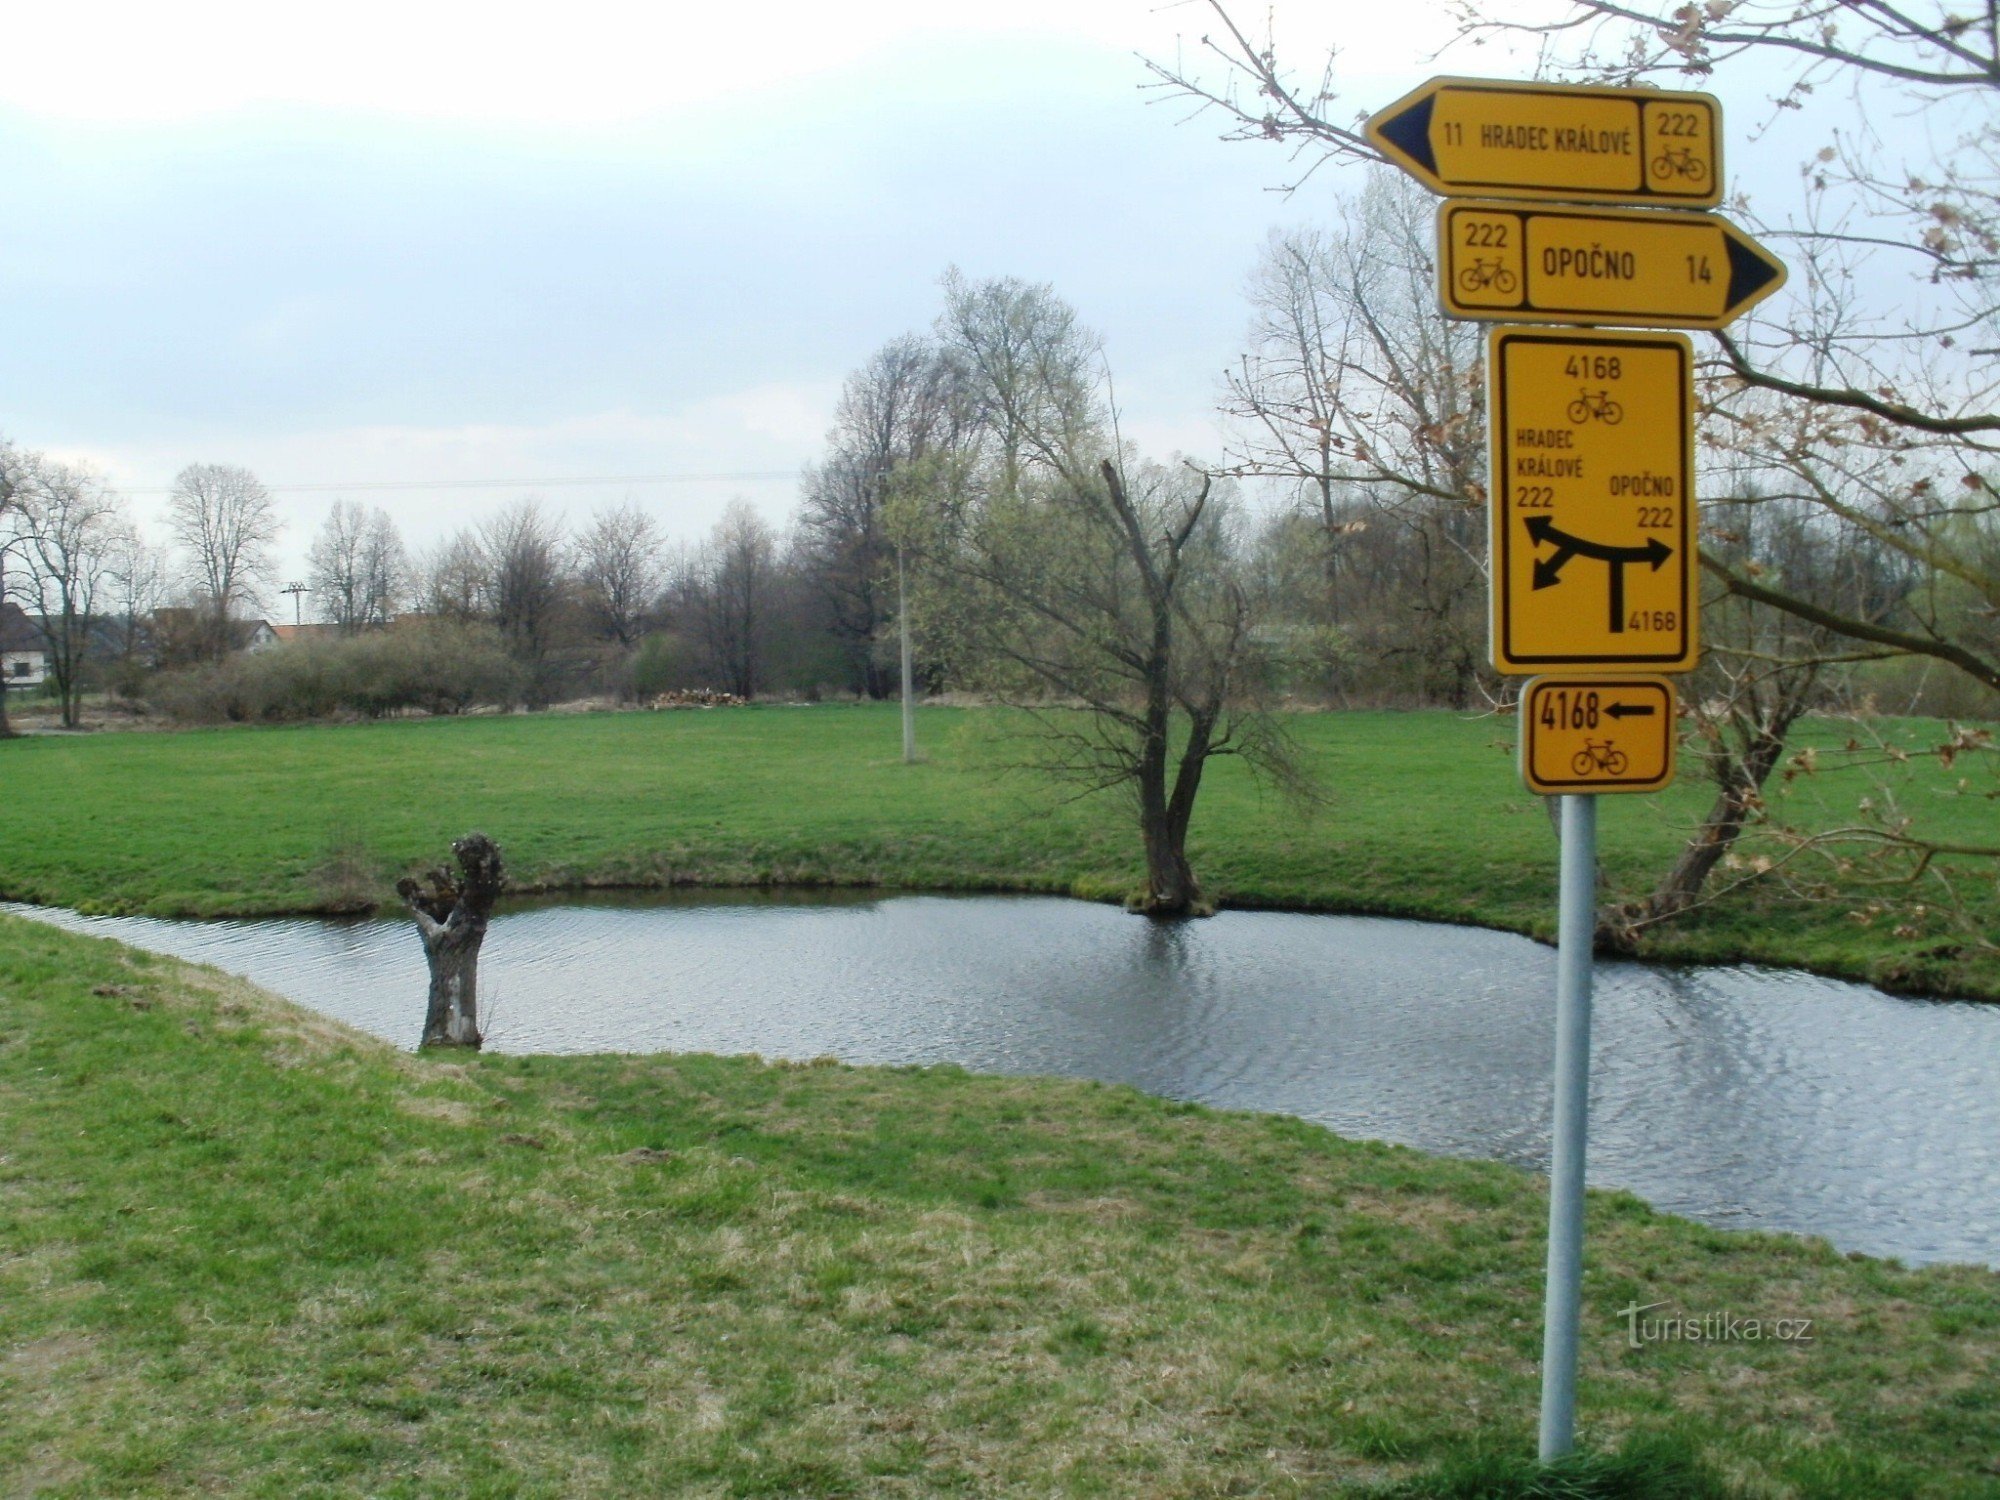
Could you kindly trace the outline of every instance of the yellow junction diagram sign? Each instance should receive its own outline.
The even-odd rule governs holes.
[[[1540,208],[1473,200],[1448,200],[1439,207],[1439,296],[1448,316],[1582,324],[1627,323],[1719,329],[1784,285],[1784,264],[1724,218],[1694,213],[1663,214],[1641,210]]]
[[[1539,677],[1527,684],[1520,702],[1521,773],[1529,790],[1546,795],[1658,791],[1673,782],[1676,766],[1676,698],[1672,684],[1665,678],[1644,676]]]
[[[1694,544],[1692,347],[1685,334],[1587,333],[1504,326],[1488,331],[1488,366],[1491,462],[1492,660],[1502,674],[1581,673],[1605,668],[1681,672],[1692,670],[1698,657]]]
[[[1494,197],[1706,208],[1721,202],[1720,102],[1706,94],[1648,89],[1440,77],[1431,80],[1369,119],[1365,135],[1393,163],[1439,193],[1471,193]]]

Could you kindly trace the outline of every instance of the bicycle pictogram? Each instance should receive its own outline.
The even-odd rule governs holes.
[[[1613,748],[1613,741],[1608,738],[1600,742],[1586,739],[1584,749],[1577,752],[1572,760],[1572,772],[1578,776],[1588,776],[1599,772],[1614,777],[1622,775],[1627,770],[1629,762],[1626,753]]]
[[[1651,164],[1652,174],[1654,178],[1685,177],[1690,184],[1697,184],[1705,180],[1706,166],[1693,153],[1692,147],[1664,148],[1662,155],[1654,158]]]
[[[1499,258],[1489,259],[1476,259],[1459,273],[1459,284],[1463,293],[1471,295],[1489,288],[1503,295],[1513,294],[1517,286],[1517,279],[1514,273],[1506,268]]]
[[[1567,412],[1570,422],[1581,425],[1595,418],[1608,426],[1616,426],[1621,422],[1624,414],[1622,406],[1610,397],[1607,389],[1593,393],[1587,388],[1581,388],[1579,398],[1570,403]]]

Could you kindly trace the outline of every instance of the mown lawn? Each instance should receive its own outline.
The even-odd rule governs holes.
[[[1003,888],[1122,898],[1139,880],[1137,841],[1127,803],[1115,794],[1071,800],[1036,774],[1006,769],[1024,753],[1000,711],[927,708],[920,716],[926,763],[902,766],[894,706],[819,706],[676,713],[540,716],[16,740],[0,746],[0,896],[107,911],[203,916],[325,909],[388,899],[395,876],[441,859],[451,838],[478,827],[502,842],[518,886],[827,883],[943,889]],[[1326,801],[1302,809],[1224,760],[1204,784],[1192,854],[1211,896],[1229,902],[1429,917],[1550,934],[1557,849],[1541,802],[1522,791],[1514,770],[1512,721],[1435,713],[1301,713],[1290,721]],[[1647,941],[1649,957],[1794,963],[1920,990],[2000,998],[2000,957],[1979,935],[2000,930],[1992,870],[1975,867],[1959,884],[1967,910],[1957,918],[1930,888],[1853,889],[1838,899],[1805,899],[1779,886],[1739,895]],[[1601,820],[1608,896],[1639,892],[1658,876],[1708,801],[1692,776],[1662,796],[1605,798]],[[2000,845],[2000,803],[1956,790],[1969,762],[1948,773],[1922,758],[1887,771],[1919,826]],[[1851,821],[1868,779],[1823,771],[1772,788],[1787,817],[1815,826]],[[1941,724],[1880,721],[1872,728],[1913,751],[1942,741]],[[1836,743],[1847,731],[1827,725],[1806,738]]]
[[[279,1496],[1520,1494],[1534,1437],[1544,1201],[1541,1182],[1507,1168],[1343,1141],[1297,1120],[1220,1113],[1091,1084],[689,1056],[442,1059],[401,1054],[218,974],[0,917],[0,1491],[63,1496],[241,1494]],[[2000,1275],[1968,1268],[1901,1269],[1806,1242],[1716,1231],[1655,1214],[1626,1195],[1591,1198],[1580,1431],[1589,1460],[1567,1495],[1974,1496],[2000,1493]],[[1619,1308],[1657,1302],[1684,1314],[1814,1318],[1813,1341],[1627,1345]]]

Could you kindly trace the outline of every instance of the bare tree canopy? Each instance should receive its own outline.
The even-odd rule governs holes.
[[[728,505],[706,544],[687,559],[675,587],[682,616],[727,691],[747,701],[764,687],[771,619],[777,586],[777,537],[768,522],[746,501],[737,498]]]
[[[220,652],[229,646],[227,623],[237,611],[256,608],[259,586],[270,579],[270,554],[281,527],[269,492],[248,468],[198,462],[185,467],[176,478],[167,508],[172,534],[182,550],[189,585],[217,627],[213,650]]]
[[[1433,205],[1427,194],[1401,177],[1377,170],[1330,230],[1306,229],[1273,236],[1249,284],[1253,318],[1248,350],[1226,378],[1232,473],[1281,480],[1317,525],[1322,587],[1315,609],[1324,682],[1338,686],[1338,661],[1357,647],[1375,662],[1393,662],[1421,699],[1468,707],[1484,667],[1485,419],[1482,341],[1477,330],[1437,315],[1431,246]]]
[[[967,436],[969,415],[961,366],[931,339],[908,334],[886,344],[846,380],[824,460],[805,475],[798,526],[804,563],[828,610],[830,627],[843,645],[856,688],[873,699],[888,696],[894,682],[883,643],[895,611],[886,510],[900,475],[937,454],[954,450]]]
[[[1268,769],[1289,770],[1283,739],[1259,703],[1263,672],[1255,607],[1217,478],[1189,466],[1141,465],[1120,450],[1096,341],[1050,288],[1006,279],[973,284],[954,274],[947,278],[939,335],[964,369],[978,429],[973,461],[950,470],[956,493],[942,498],[922,552],[927,570],[942,579],[937,608],[958,670],[1033,714],[1043,730],[1033,763],[1092,790],[1122,788],[1134,795],[1147,875],[1140,908],[1160,916],[1205,910],[1186,844],[1202,779],[1213,756],[1242,753]]]
[[[542,674],[554,640],[568,580],[562,536],[556,523],[532,497],[510,506],[481,528],[479,538],[484,564],[484,593],[487,608],[513,656],[527,666],[534,677],[534,702],[547,702]]]
[[[385,624],[393,617],[408,585],[409,563],[399,532],[386,512],[377,507],[371,512],[352,500],[336,500],[309,551],[309,581],[321,615],[347,633]]]
[[[423,612],[452,623],[465,624],[485,617],[487,573],[484,551],[477,533],[463,528],[426,553],[416,569],[418,608]]]
[[[127,525],[122,502],[89,470],[55,462],[39,455],[12,455],[10,486],[19,522],[15,548],[23,563],[8,580],[11,592],[40,628],[51,679],[56,686],[62,721],[68,728],[78,725],[82,676],[90,651],[90,635],[114,566],[115,548]]]
[[[626,504],[598,512],[576,541],[577,574],[584,606],[594,631],[624,647],[634,644],[644,631],[646,615],[663,588],[665,539],[655,521],[635,506]]]

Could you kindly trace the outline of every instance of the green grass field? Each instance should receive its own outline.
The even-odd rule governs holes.
[[[17,740],[0,746],[0,895],[102,911],[205,916],[319,910],[392,898],[393,878],[442,859],[451,838],[478,827],[502,842],[519,889],[569,889],[609,885],[824,883],[941,889],[1006,888],[1121,899],[1140,878],[1129,805],[1113,793],[1071,802],[1036,774],[1004,769],[1021,755],[998,711],[930,708],[919,717],[927,762],[902,766],[893,706],[810,706],[685,713],[536,716]],[[1322,808],[1301,810],[1224,760],[1205,783],[1190,845],[1209,894],[1227,903],[1431,917],[1550,935],[1557,847],[1541,802],[1522,791],[1513,767],[1511,721],[1433,713],[1304,713],[1292,725],[1327,798]],[[1777,889],[1733,897],[1648,940],[1648,957],[1799,964],[1921,991],[2000,998],[2000,956],[1968,932],[1920,888],[1805,901]],[[1658,875],[1708,801],[1705,788],[1689,779],[1660,797],[1604,798],[1601,821],[1608,895],[1639,892]],[[1931,825],[2000,844],[2000,804],[1958,796],[1933,761],[1902,769],[1905,798]],[[1824,774],[1775,788],[1788,815],[1822,823],[1848,819],[1865,782]],[[1991,872],[1975,870],[1965,882],[1974,930],[2000,926]],[[1915,750],[1943,739],[1939,724],[1877,725]],[[1869,911],[1870,897],[1888,895],[1903,909]]]
[[[1092,1084],[695,1057],[443,1058],[399,1053],[216,973],[0,917],[0,1492],[49,1495],[556,1496],[1220,1495],[1966,1497],[2000,1493],[1992,1374],[2000,1360],[2000,1276],[1968,1268],[1901,1269],[1792,1239],[1711,1231],[1613,1194],[1591,1198],[1580,1427],[1585,1459],[1556,1487],[1531,1488],[1545,1198],[1539,1181],[1506,1168],[1345,1141],[1292,1119],[1220,1113]],[[1627,1345],[1619,1308],[1662,1301],[1684,1314],[1814,1318],[1813,1341]],[[245,736],[192,743],[320,745],[323,738]]]

